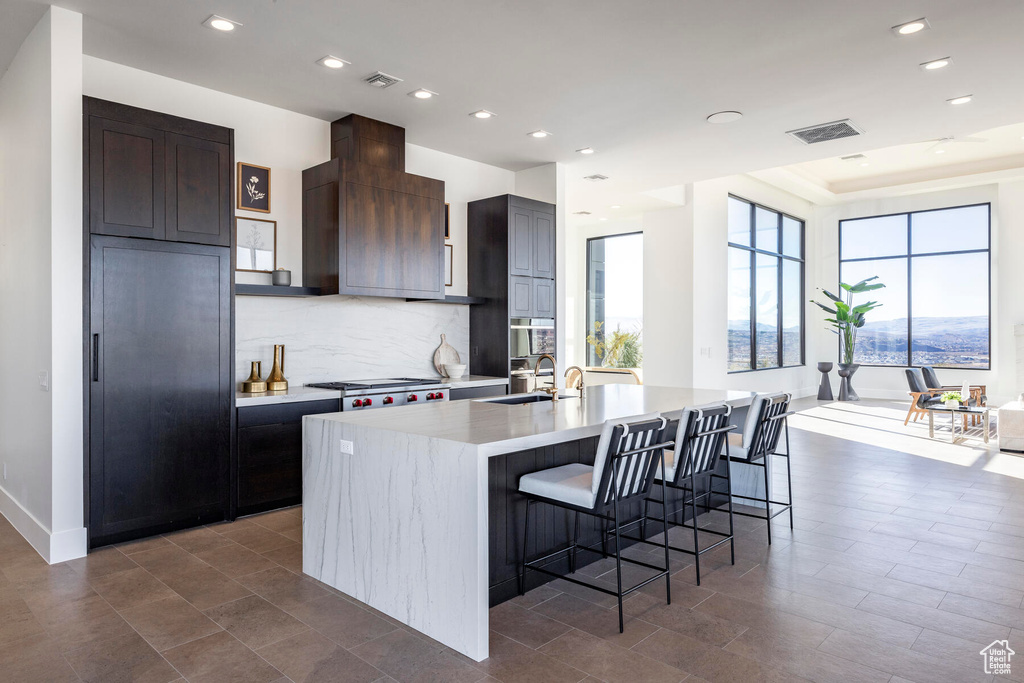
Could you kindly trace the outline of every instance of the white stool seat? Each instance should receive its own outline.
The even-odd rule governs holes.
[[[749,460],[748,450],[743,444],[743,435],[735,433],[729,433],[727,437],[729,449],[729,454],[731,458],[737,458],[745,460]]]
[[[528,474],[520,477],[519,488],[520,492],[527,493],[591,510],[595,505],[597,494],[592,485],[594,468],[580,463],[573,463]]]

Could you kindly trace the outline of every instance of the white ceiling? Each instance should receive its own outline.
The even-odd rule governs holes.
[[[928,140],[863,152],[863,158],[849,160],[833,157],[789,166],[785,168],[837,195],[901,184],[913,183],[1000,171],[1024,167],[1024,122],[976,133],[961,141],[955,137],[944,141]]]
[[[621,214],[665,206],[680,184],[724,175],[805,162],[945,136],[963,136],[1024,120],[1024,39],[1024,4],[1019,0],[860,0],[853,2],[790,0],[632,0],[345,0],[63,0],[58,4],[85,14],[85,53],[330,120],[353,111],[406,127],[409,142],[516,170],[554,161],[569,164],[568,208],[609,217],[611,204],[622,204]],[[863,137],[805,146],[783,134],[786,130],[848,117],[866,131]],[[38,1],[0,0],[0,59],[10,59],[11,17],[39,13]],[[406,80],[382,92],[364,85],[360,79],[378,69]],[[898,39],[888,27],[926,15],[932,29]],[[245,24],[230,35],[200,26],[211,12]],[[746,116],[736,123],[714,127],[704,117],[721,109],[740,109]],[[327,53],[353,62],[338,73],[314,64]],[[955,59],[951,68],[925,73],[917,64],[946,55]],[[418,101],[406,95],[420,86],[441,94],[432,101]],[[469,118],[468,113],[483,107],[499,114],[489,122]],[[954,108],[944,100],[969,92],[974,102]],[[540,127],[554,137],[537,141],[526,134]],[[595,172],[611,180],[590,184],[581,178]],[[593,146],[598,153],[584,158],[573,150]]]

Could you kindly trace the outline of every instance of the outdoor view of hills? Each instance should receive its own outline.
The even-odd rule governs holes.
[[[930,365],[942,367],[983,368],[989,365],[989,320],[987,316],[946,317],[913,318],[913,356],[909,365]],[[907,366],[907,319],[903,317],[895,320],[870,322],[858,331],[856,361],[861,364]],[[729,347],[729,370],[748,369],[750,344],[749,321],[729,321],[728,339]],[[777,364],[776,330],[774,326],[758,325],[758,367],[773,367]],[[785,360],[787,365],[799,362],[799,327],[784,329]],[[838,358],[838,341],[834,358]]]

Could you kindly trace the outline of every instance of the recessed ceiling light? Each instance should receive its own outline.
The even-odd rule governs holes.
[[[948,104],[957,105],[969,103],[972,99],[973,95],[966,95],[953,98],[947,100]]]
[[[920,67],[925,70],[937,70],[949,66],[951,63],[951,57],[944,57],[920,64]]]
[[[922,18],[900,24],[892,27],[891,29],[896,35],[901,36],[911,35],[930,28],[930,24],[928,23],[927,19],[922,17]]]
[[[741,112],[735,111],[722,111],[711,114],[706,118],[707,122],[715,124],[722,124],[734,122],[740,120],[743,116]]]
[[[544,130],[537,130],[527,134],[532,137],[540,139],[541,138],[545,138],[551,136],[551,133]]]
[[[618,209],[622,207],[619,205],[613,205],[609,208],[614,209]]]
[[[409,93],[409,95],[418,99],[429,99],[437,95],[437,93],[421,88]]]
[[[944,149],[936,149],[935,152],[936,154],[940,154],[945,153],[946,150]]]
[[[575,150],[579,153],[587,155],[592,154],[596,151],[592,148],[590,147],[587,147]]]
[[[217,15],[211,15],[207,20],[203,22],[203,25],[209,28],[224,32],[228,32],[232,31],[237,27],[242,27],[241,23],[233,21]]]
[[[469,115],[479,119],[488,119],[497,116],[492,112],[482,109],[471,113]]]
[[[343,68],[347,64],[351,63],[332,55],[327,55],[316,62],[320,65],[332,69],[339,69]]]
[[[601,221],[605,221],[609,220],[605,217],[602,217],[598,219]]]
[[[869,162],[865,161],[858,164],[862,167],[866,167],[870,165]]]

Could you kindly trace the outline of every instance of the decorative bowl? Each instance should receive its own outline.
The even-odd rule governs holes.
[[[447,377],[451,379],[458,379],[462,377],[466,370],[466,364],[444,364],[442,367]]]

